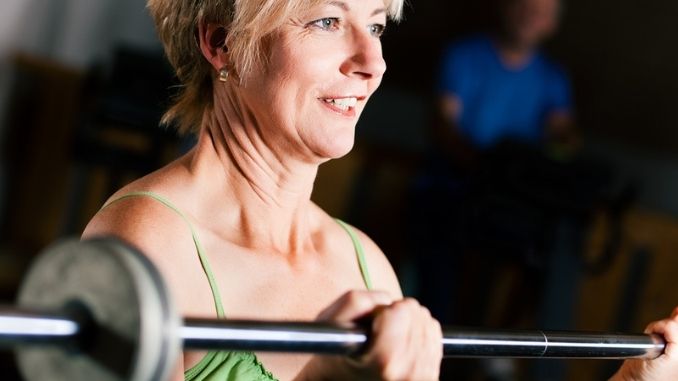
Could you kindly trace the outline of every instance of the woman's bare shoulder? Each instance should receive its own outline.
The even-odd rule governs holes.
[[[375,289],[389,291],[395,298],[402,298],[402,291],[395,272],[390,262],[385,254],[373,240],[369,236],[359,229],[354,228],[364,249],[368,270],[372,279],[373,283]]]
[[[124,197],[137,192],[152,192],[173,203],[175,199],[182,199],[179,188],[168,187],[151,179],[145,178],[133,183],[117,192],[108,201],[108,205],[93,217],[82,235],[83,239],[105,236],[115,237],[133,245],[148,257],[161,272],[172,292],[178,307],[183,314],[206,315],[212,316],[213,303],[209,287],[201,267],[189,223],[174,210],[156,199],[144,196],[138,197]],[[175,205],[180,211],[184,205],[180,202]]]
[[[134,245],[146,254],[154,259],[159,259],[169,252],[175,252],[180,249],[190,250],[193,243],[188,223],[174,210],[156,199],[146,196],[125,197],[140,192],[150,192],[171,200],[174,190],[166,187],[154,180],[152,175],[132,183],[115,193],[106,203],[106,207],[99,211],[89,222],[82,235],[82,239],[104,236],[111,236],[116,237]]]
[[[144,240],[149,240],[159,235],[164,235],[180,228],[180,217],[173,211],[158,201],[150,197],[125,197],[134,192],[118,192],[108,200],[106,206],[92,218],[83,232],[83,238],[88,238],[105,235],[111,235],[131,241]]]

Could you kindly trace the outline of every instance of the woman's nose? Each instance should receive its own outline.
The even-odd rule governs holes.
[[[384,74],[386,70],[386,64],[382,54],[381,42],[378,37],[372,36],[367,30],[355,32],[349,46],[349,57],[344,63],[342,70],[345,75],[358,77],[365,79],[381,78]]]

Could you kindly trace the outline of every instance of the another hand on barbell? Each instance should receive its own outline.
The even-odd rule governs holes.
[[[666,347],[664,353],[656,359],[652,360],[627,360],[619,371],[610,381],[657,381],[678,380],[678,308],[675,308],[670,318],[651,323],[646,329],[644,333],[662,335],[666,341]]]

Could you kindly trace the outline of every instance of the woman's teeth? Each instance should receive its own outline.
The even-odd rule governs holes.
[[[357,105],[357,98],[353,97],[348,98],[325,99],[324,100],[325,102],[331,104],[344,111],[350,110],[348,109],[354,107]]]

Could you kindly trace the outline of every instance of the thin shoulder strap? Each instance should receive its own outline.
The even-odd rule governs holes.
[[[361,242],[354,229],[350,226],[344,222],[338,219],[334,220],[347,232],[351,239],[353,243],[358,261],[362,276],[365,284],[368,290],[372,290],[373,287],[369,271],[365,257],[364,249]]]
[[[203,247],[199,239],[196,231],[188,218],[183,212],[167,199],[157,193],[141,191],[143,192],[133,192],[126,194],[107,203],[102,207],[100,211],[114,204],[127,199],[134,198],[145,197],[153,199],[159,202],[177,214],[186,224],[189,228],[203,269],[206,275],[214,300],[216,311],[219,318],[225,317],[225,314],[219,289]]]

